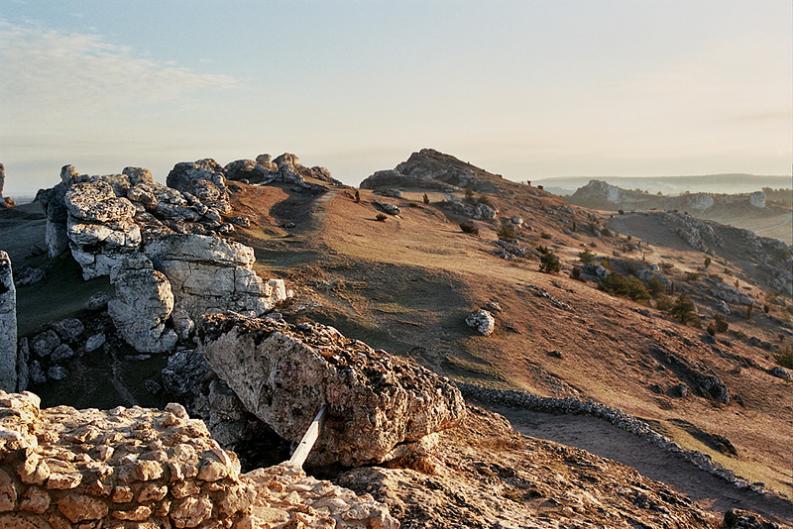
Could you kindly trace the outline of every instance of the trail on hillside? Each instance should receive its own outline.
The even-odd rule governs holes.
[[[509,419],[516,431],[528,436],[549,440],[582,449],[602,457],[608,458],[633,468],[646,477],[669,484],[689,496],[703,508],[723,512],[733,507],[754,511],[789,523],[793,521],[793,505],[777,497],[762,495],[739,489],[716,477],[695,467],[690,463],[661,449],[647,441],[597,418],[583,415],[556,415],[509,407],[491,406],[489,407]]]

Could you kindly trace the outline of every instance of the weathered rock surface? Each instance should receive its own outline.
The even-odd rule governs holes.
[[[481,335],[488,336],[494,332],[495,328],[495,319],[489,311],[481,309],[466,317],[465,323],[471,328],[475,330]]]
[[[0,527],[21,527],[35,529],[105,527],[121,528],[134,527],[218,528],[251,527],[250,511],[255,492],[251,483],[240,476],[240,469],[235,454],[222,450],[200,421],[191,420],[180,405],[170,405],[163,411],[142,409],[78,410],[64,406],[40,410],[38,397],[30,393],[16,394],[0,393],[1,426],[4,433],[0,447]]]
[[[6,178],[4,165],[0,162],[0,209],[7,208],[11,208],[15,206],[14,200],[10,197],[4,197],[3,194],[5,179]]]
[[[186,311],[194,321],[199,321],[205,312],[212,309],[229,310],[260,314],[270,309],[278,301],[281,290],[269,288],[255,272],[252,267],[255,260],[253,249],[242,244],[210,236],[173,234],[161,237],[147,244],[144,249],[146,255],[150,257],[156,269],[162,272],[169,280],[173,289],[177,306]]]
[[[191,162],[184,162],[176,164],[167,177],[166,183],[169,187],[196,197],[203,203],[223,214],[230,210],[229,193],[226,184],[223,168],[214,160],[209,158]]]
[[[177,341],[177,335],[174,330],[165,326],[174,308],[174,298],[170,283],[163,273],[155,270],[151,262],[141,254],[125,259],[111,274],[111,281],[114,291],[114,296],[108,304],[108,312],[120,335],[139,352],[159,353],[172,349]]]
[[[16,289],[14,284],[11,260],[6,252],[0,250],[0,389],[11,391],[16,390],[17,380],[17,327],[16,304]]]
[[[353,465],[390,460],[400,445],[416,443],[433,433],[456,424],[465,413],[464,401],[456,387],[426,369],[406,360],[372,349],[361,342],[346,338],[333,328],[317,324],[292,325],[282,321],[246,317],[232,313],[208,314],[199,330],[200,349],[214,372],[236,393],[247,409],[287,440],[296,441],[301,438],[316,412],[325,403],[329,415],[323,433],[311,455],[313,462]]]
[[[107,179],[74,183],[65,194],[64,200],[68,212],[67,233],[73,257],[81,265],[85,280],[109,274],[124,258],[134,252],[141,243],[141,234],[139,226],[134,222],[135,207],[128,199],[117,197],[111,183]]]
[[[301,469],[287,465],[280,465],[255,470],[244,475],[254,485],[257,492],[253,502],[253,515],[257,523],[267,528],[288,528],[292,527],[370,529],[396,529],[400,527],[399,522],[391,516],[386,506],[375,500],[369,493],[358,496],[350,490],[338,486],[328,481],[318,480],[305,474]],[[299,495],[300,503],[295,502],[295,494]]]

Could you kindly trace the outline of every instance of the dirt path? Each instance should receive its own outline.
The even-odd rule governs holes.
[[[513,408],[490,406],[493,410],[508,418],[516,430],[528,436],[549,440],[583,449],[600,456],[611,459],[634,468],[648,478],[669,484],[689,496],[703,508],[723,512],[732,507],[750,510],[789,523],[793,522],[793,508],[791,504],[772,496],[765,496],[738,489],[718,478],[696,468],[689,463],[632,434],[619,429],[604,421],[593,417],[577,415],[555,415]]]

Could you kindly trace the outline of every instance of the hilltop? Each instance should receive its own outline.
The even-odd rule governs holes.
[[[385,507],[404,527],[524,527],[527,520],[539,527],[715,527],[728,511],[724,527],[739,527],[736,506],[790,524],[793,480],[789,466],[791,381],[784,354],[793,337],[791,254],[788,246],[674,213],[661,221],[639,213],[619,215],[574,205],[535,186],[513,182],[438,151],[424,149],[391,170],[375,173],[358,190],[341,185],[324,167],[304,168],[293,154],[221,164],[209,159],[175,165],[164,186],[136,167],[116,175],[90,176],[65,168],[60,182],[36,203],[1,212],[0,248],[7,249],[15,270],[41,269],[41,278],[16,284],[20,339],[46,376],[29,381],[46,406],[67,404],[82,408],[143,405],[160,408],[177,399],[224,448],[238,453],[245,471],[282,461],[321,403],[331,406],[327,433],[307,467],[316,477],[332,479],[346,503],[355,490],[371,513]],[[682,293],[694,304],[682,319],[670,307]]]

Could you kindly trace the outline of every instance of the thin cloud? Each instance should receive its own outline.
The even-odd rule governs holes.
[[[3,66],[3,74],[0,78],[0,114],[5,122],[11,122],[18,127],[25,127],[31,120],[80,119],[93,115],[111,113],[132,107],[141,108],[146,105],[178,100],[190,95],[209,90],[223,90],[239,86],[239,81],[230,75],[199,73],[171,62],[159,61],[139,56],[130,48],[109,42],[94,34],[64,32],[37,25],[19,25],[0,19],[0,62]]]

